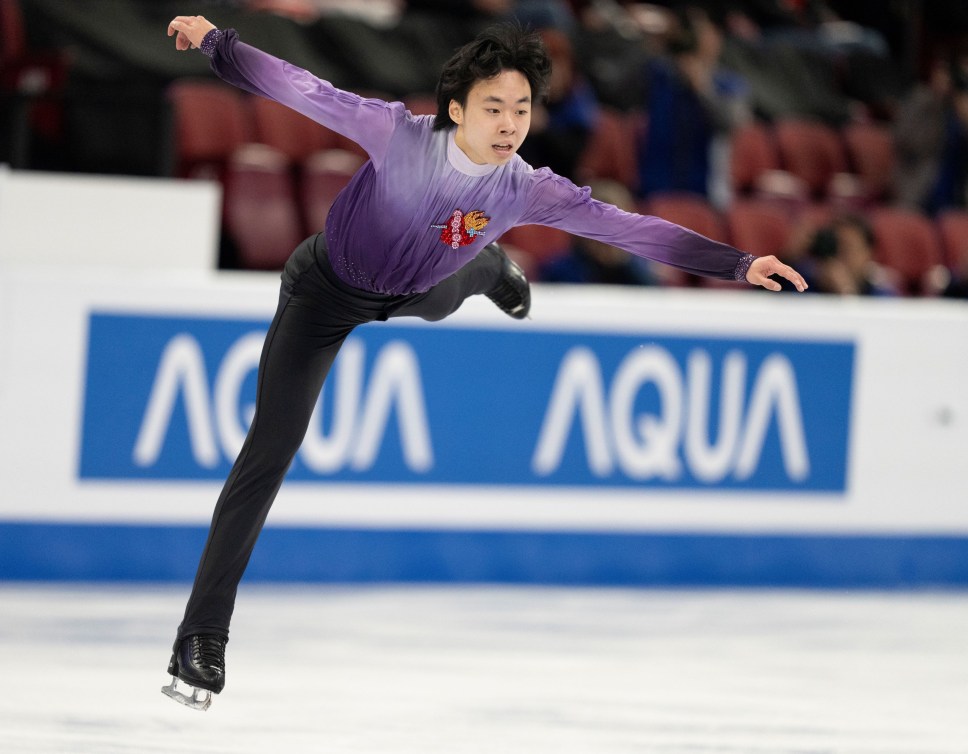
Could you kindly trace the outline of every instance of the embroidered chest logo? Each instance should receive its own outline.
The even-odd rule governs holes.
[[[441,229],[440,240],[454,249],[471,244],[479,236],[485,236],[484,229],[489,222],[490,218],[486,217],[482,211],[478,210],[471,211],[465,215],[461,210],[455,209],[448,222],[444,224],[433,224],[430,228]]]

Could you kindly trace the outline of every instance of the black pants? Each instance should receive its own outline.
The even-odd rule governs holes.
[[[390,317],[413,316],[436,322],[457,310],[468,296],[487,292],[500,276],[500,257],[488,247],[469,264],[425,293],[393,296],[364,292],[341,282],[330,267],[323,234],[305,240],[293,253],[284,270],[278,307],[266,337],[259,364],[255,413],[246,440],[221,492],[178,637],[204,633],[228,634],[238,586],[276,494],[306,432],[325,379],[344,340],[357,325]]]

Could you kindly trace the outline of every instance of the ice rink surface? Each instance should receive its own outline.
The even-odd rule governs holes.
[[[0,703],[0,753],[59,752],[102,754],[125,752],[197,752],[528,753],[723,752],[797,754],[932,754],[968,752],[968,593],[705,591],[478,587],[242,587],[227,653],[227,687],[206,713],[183,708],[160,693],[171,645],[188,587],[108,586],[76,587],[0,585],[0,641],[5,687]]]

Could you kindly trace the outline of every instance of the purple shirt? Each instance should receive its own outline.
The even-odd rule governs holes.
[[[454,129],[433,131],[433,116],[413,116],[402,104],[364,98],[336,88],[308,72],[241,42],[234,30],[210,32],[202,51],[212,53],[212,69],[223,79],[251,93],[270,98],[357,142],[370,157],[337,197],[328,216],[325,230],[332,268],[345,283],[369,291],[395,295],[426,291],[470,261],[482,248],[516,225],[541,224],[608,243],[631,253],[703,276],[743,280],[752,258],[730,247],[658,218],[626,212],[591,198],[589,188],[581,188],[546,168],[535,170],[516,155],[506,165],[477,165],[454,143]]]

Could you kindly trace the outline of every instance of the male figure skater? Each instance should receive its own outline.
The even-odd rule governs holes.
[[[523,273],[493,241],[516,224],[541,224],[600,240],[638,255],[710,277],[741,280],[780,291],[771,275],[778,274],[804,290],[804,278],[772,256],[757,258],[657,218],[628,213],[590,198],[588,191],[545,169],[534,170],[515,154],[529,131],[532,104],[545,93],[551,65],[538,37],[510,24],[493,27],[456,52],[445,66],[437,86],[438,115],[413,117],[402,104],[361,98],[242,42],[234,30],[219,30],[202,16],[177,16],[167,28],[178,50],[201,49],[219,77],[249,92],[273,99],[360,143],[370,157],[334,202],[324,231],[299,244],[284,268],[278,307],[267,334],[259,365],[256,409],[248,435],[219,497],[208,537],[167,671],[174,677],[163,692],[189,706],[204,710],[225,684],[225,649],[238,586],[272,503],[306,431],[322,385],[342,343],[356,325],[403,315],[438,321],[455,312],[468,296],[484,293],[513,318],[526,318],[530,308],[530,287]],[[178,680],[191,686],[191,696],[178,690]]]

